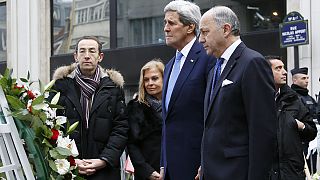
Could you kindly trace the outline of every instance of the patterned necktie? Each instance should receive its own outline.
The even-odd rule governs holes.
[[[210,102],[211,102],[213,94],[214,88],[216,85],[216,84],[220,77],[221,73],[221,65],[223,64],[224,60],[224,58],[219,58],[216,63],[214,69],[214,73],[212,81],[212,85],[210,95]]]
[[[169,80],[167,89],[165,102],[166,110],[168,110],[168,107],[172,93],[174,87],[177,79],[180,72],[180,61],[183,55],[181,52],[177,52],[179,53],[177,54],[175,60],[171,73],[170,78]]]

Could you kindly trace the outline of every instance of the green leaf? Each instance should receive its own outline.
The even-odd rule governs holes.
[[[49,104],[49,107],[52,108],[60,109],[64,109],[64,107],[60,105],[54,104]]]
[[[27,121],[31,122],[33,118],[33,115],[29,113],[30,112],[26,109],[19,109],[19,110],[12,112],[11,115],[16,118],[20,120]]]
[[[32,101],[32,106],[39,104],[44,103],[44,97],[45,96],[41,95],[39,96],[35,99]]]
[[[68,156],[72,155],[71,151],[68,149],[60,147],[56,147],[55,149],[57,150],[59,154],[66,156]]]
[[[43,139],[42,143],[51,148],[53,147],[50,142],[46,139]]]
[[[2,76],[0,80],[0,84],[3,89],[5,89],[7,86],[7,78],[3,76]]]
[[[46,126],[42,126],[42,135],[47,138],[50,139],[51,138],[53,134],[51,130],[51,129]]]
[[[53,80],[49,82],[44,88],[44,90],[45,92],[50,90],[55,83],[55,80]]]
[[[41,94],[45,93],[44,92],[44,88],[43,83],[39,80],[38,80]]]
[[[49,151],[50,156],[54,159],[63,159],[67,157],[68,156],[70,155],[63,155],[56,149],[59,147],[55,148]]]
[[[45,112],[40,112],[38,116],[39,116],[42,121],[45,122],[47,120],[47,116]]]
[[[30,72],[28,71],[27,75],[27,79],[30,80]]]
[[[26,108],[24,104],[16,97],[8,95],[6,95],[7,101],[9,102],[10,106],[11,107],[15,110],[21,109],[25,109]]]
[[[6,68],[8,69],[5,70],[4,77],[6,77],[8,79],[10,77],[11,73],[11,69]]]
[[[53,171],[54,170],[56,173],[58,171],[56,166],[54,162],[55,161],[49,160],[49,165]]]
[[[56,178],[56,180],[64,180],[65,179],[64,176],[60,175],[59,174]]]
[[[39,103],[41,104],[32,105],[32,108],[36,110],[40,110],[47,106],[45,103]]]
[[[44,125],[42,121],[41,121],[39,117],[35,116],[31,116],[34,118],[32,118],[31,127],[35,130],[42,127]]]
[[[68,135],[72,133],[76,128],[78,126],[79,122],[78,121],[74,123],[69,127],[68,128],[66,135],[67,134]]]
[[[29,82],[29,80],[24,78],[20,78],[20,81],[27,83]]]
[[[60,96],[60,92],[59,92],[52,98],[51,103],[51,104],[56,105],[58,103]]]

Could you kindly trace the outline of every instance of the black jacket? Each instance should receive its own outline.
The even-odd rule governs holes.
[[[80,102],[80,89],[74,78],[74,70],[76,66],[75,64],[58,68],[54,74],[55,84],[53,88],[61,93],[58,104],[63,106],[65,109],[56,113],[66,116],[68,120],[71,124],[77,121],[80,123],[75,132],[71,134],[71,138],[75,139],[79,153],[78,159],[94,159],[99,158],[105,160],[107,163],[107,167],[98,171],[93,175],[86,177],[88,179],[100,180],[105,179],[120,180],[120,157],[126,145],[127,139],[128,124],[125,109],[124,96],[122,87],[123,83],[123,79],[120,73],[110,70],[103,70],[100,66],[101,76],[100,84],[95,93],[89,117],[89,129],[86,128],[86,123],[83,117]]]
[[[135,169],[135,180],[145,180],[155,171],[159,172],[160,166],[161,139],[162,123],[161,112],[157,112],[152,108],[143,103],[140,103],[136,100],[132,100],[128,103],[127,107],[129,123],[130,130],[129,131],[129,138],[128,149],[131,160]]]
[[[315,118],[319,123],[320,118],[320,114],[318,114],[317,109],[317,103],[314,99],[313,97],[308,94],[309,90],[305,88],[303,88],[295,84],[292,84],[291,87],[298,95],[299,99],[300,98],[304,104],[308,109],[310,113],[314,120]]]
[[[278,173],[274,174],[272,179],[291,180],[305,180],[304,163],[302,141],[311,141],[316,137],[317,131],[315,124],[312,119],[307,109],[300,100],[295,92],[289,87],[289,86],[285,85],[280,88],[280,94],[276,100],[276,104],[278,121],[277,142],[277,153],[275,156],[276,160],[273,166],[273,170]],[[295,119],[299,120],[305,124],[305,128],[303,130],[299,130]]]

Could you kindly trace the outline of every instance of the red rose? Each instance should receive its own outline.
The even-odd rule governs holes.
[[[27,93],[28,97],[33,100],[34,98],[35,100],[35,95],[31,92],[33,91],[28,90]]]
[[[68,159],[70,163],[70,166],[76,166],[75,160],[73,156],[69,156]]]
[[[51,140],[56,141],[57,141],[59,135],[59,131],[55,129],[51,129],[51,131],[53,134],[51,138]]]
[[[20,86],[16,84],[14,85],[14,89],[19,89],[19,90],[25,87],[23,86],[25,85]]]

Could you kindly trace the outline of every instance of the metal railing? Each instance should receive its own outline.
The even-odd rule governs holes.
[[[0,160],[2,161],[2,165],[0,168],[0,174],[4,173],[6,177],[5,178],[9,180],[15,180],[13,179],[22,180],[26,179],[29,180],[33,180],[35,179],[26,153],[23,146],[22,140],[20,139],[18,131],[12,116],[10,115],[9,108],[6,98],[3,91],[2,87],[0,85],[0,145]]]

